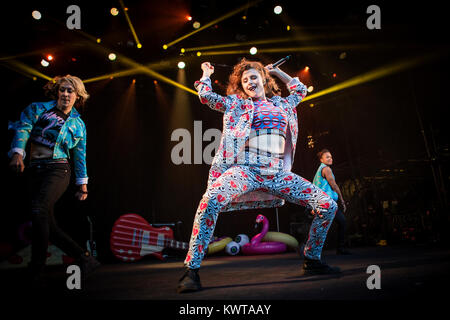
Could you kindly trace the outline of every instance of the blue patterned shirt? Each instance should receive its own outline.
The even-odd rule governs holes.
[[[53,151],[53,159],[65,159],[70,158],[69,150],[73,150],[74,164],[74,169],[77,185],[87,184],[88,180],[86,165],[86,127],[77,110],[73,107],[67,119],[62,126],[56,139]],[[11,146],[11,150],[7,153],[11,158],[14,153],[20,153],[24,159],[26,155],[25,150],[27,142],[36,123],[42,114],[56,107],[57,102],[55,100],[47,102],[36,102],[32,103],[21,113],[20,120],[14,123],[9,123],[8,129],[16,130]]]

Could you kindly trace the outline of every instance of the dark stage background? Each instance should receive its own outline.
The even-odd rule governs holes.
[[[298,107],[299,135],[293,171],[311,181],[319,164],[315,155],[322,148],[330,148],[334,159],[333,171],[349,205],[347,215],[350,246],[374,245],[384,238],[389,244],[405,242],[441,243],[447,240],[449,171],[448,78],[450,74],[447,17],[439,1],[418,7],[409,2],[397,7],[381,2],[381,30],[369,30],[366,26],[368,2],[323,4],[318,2],[282,1],[263,1],[164,50],[162,45],[193,31],[192,22],[197,19],[203,25],[247,3],[243,1],[125,1],[132,22],[143,47],[138,49],[123,14],[114,17],[108,12],[112,6],[121,9],[117,1],[60,1],[29,5],[8,3],[1,22],[2,38],[2,90],[5,137],[3,144],[4,195],[0,241],[12,244],[16,250],[22,246],[17,234],[18,226],[30,219],[26,173],[19,176],[9,171],[7,158],[12,132],[6,132],[7,120],[16,121],[24,108],[33,101],[47,101],[42,88],[47,81],[39,77],[34,81],[27,71],[14,66],[10,61],[18,61],[50,77],[71,73],[84,80],[129,69],[125,57],[143,65],[154,63],[151,69],[192,89],[194,81],[201,76],[200,64],[205,61],[233,65],[243,57],[271,63],[289,54],[293,58],[281,68],[315,89],[310,95],[352,78],[378,69],[388,71],[388,66],[418,59],[418,63],[387,75],[302,103]],[[61,226],[83,245],[89,234],[87,215],[93,219],[100,260],[115,261],[109,250],[109,234],[116,219],[124,213],[138,213],[150,223],[182,223],[176,235],[178,240],[188,241],[195,212],[206,187],[209,164],[172,164],[171,149],[179,143],[170,139],[176,128],[187,128],[194,140],[194,121],[201,121],[202,134],[209,128],[222,129],[222,115],[203,105],[195,95],[142,72],[85,83],[91,97],[81,112],[88,133],[87,156],[89,180],[89,197],[83,204],[74,200],[74,185],[68,190],[58,205],[56,215]],[[255,235],[254,218],[261,212],[269,218],[272,230],[276,229],[275,208],[225,213],[220,216],[214,235],[233,237],[240,233]],[[221,54],[196,56],[197,50],[180,55],[180,49],[220,44],[282,38],[292,37],[289,42],[256,45],[261,51],[265,48],[287,48],[278,52]],[[280,231],[293,234],[302,241],[311,219],[302,207],[288,203],[279,210]],[[81,9],[81,32],[65,28],[66,7],[77,3]],[[213,77],[215,91],[224,94],[230,69],[217,67]],[[47,69],[38,64],[49,52],[56,58]],[[334,246],[336,231],[333,225],[325,248]],[[45,15],[39,22],[31,18],[31,11],[38,9]],[[273,13],[275,3],[284,6],[280,16]],[[213,50],[248,50],[252,45],[237,47]],[[109,51],[119,54],[116,61],[108,61]],[[176,63],[186,61],[185,69],[179,70]],[[103,39],[99,45],[86,35]],[[185,20],[186,13],[195,18],[190,22]],[[202,141],[202,150],[211,142]],[[279,82],[285,96],[288,90]],[[302,71],[308,65],[309,73]],[[340,48],[323,48],[336,45]]]

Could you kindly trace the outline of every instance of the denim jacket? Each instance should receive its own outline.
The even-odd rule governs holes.
[[[71,112],[62,127],[56,141],[53,151],[53,159],[57,159],[70,158],[69,150],[73,149],[74,165],[74,169],[77,185],[87,184],[88,180],[86,165],[86,127],[77,110],[73,107]],[[13,123],[9,122],[8,129],[15,130],[15,134],[11,145],[11,149],[8,153],[10,158],[15,153],[20,153],[24,159],[26,155],[25,148],[33,127],[39,118],[41,114],[55,107],[57,102],[55,100],[47,102],[36,102],[32,103],[21,113],[20,120]]]
[[[197,90],[201,103],[208,105],[212,109],[224,113],[223,118],[223,130],[218,151],[214,158],[209,172],[208,185],[213,184],[216,179],[224,172],[234,164],[239,164],[243,154],[246,142],[249,138],[253,116],[254,106],[251,98],[245,99],[237,95],[222,96],[212,91],[211,82],[210,78],[205,77],[195,82],[194,86]],[[283,161],[283,170],[287,171],[291,170],[294,157],[298,131],[298,123],[296,107],[306,95],[307,91],[305,85],[303,85],[296,76],[287,85],[290,95],[284,98],[276,95],[267,99],[275,105],[283,108],[286,112],[288,116],[288,125],[287,136]],[[222,210],[226,211],[261,208],[278,207],[284,205],[285,200],[261,190],[255,190],[236,198]],[[270,168],[277,168],[279,159],[268,157],[265,160],[264,166],[269,169],[266,173],[268,175],[277,173],[275,169],[272,173]]]

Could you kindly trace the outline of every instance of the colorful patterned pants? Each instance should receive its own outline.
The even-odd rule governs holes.
[[[304,249],[304,254],[307,258],[320,260],[322,249],[329,229],[337,209],[337,204],[322,190],[305,179],[291,172],[281,171],[274,175],[262,175],[258,174],[257,168],[244,165],[236,165],[228,169],[212,184],[207,189],[198,207],[194,220],[189,249],[184,263],[186,267],[193,269],[199,268],[206,253],[208,245],[212,238],[219,213],[230,201],[243,194],[258,189],[264,189],[271,193],[288,201],[321,212],[315,215],[309,233],[309,237]]]

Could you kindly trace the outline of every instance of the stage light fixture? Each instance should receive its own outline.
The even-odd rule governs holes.
[[[276,14],[280,14],[282,11],[282,7],[280,6],[275,6],[274,9],[274,13]]]
[[[47,59],[48,61],[52,61],[53,60],[53,56],[51,55],[47,55]]]
[[[97,43],[101,43],[101,39],[99,38],[97,38],[96,41]]]
[[[257,48],[256,47],[252,47],[250,50],[250,54],[255,55],[257,52]]]
[[[142,44],[140,43],[138,43],[137,46],[138,49],[142,48]]]
[[[345,59],[347,55],[346,52],[342,52],[339,56],[339,57],[341,60]]]
[[[304,71],[309,71],[309,67],[307,65],[304,69]]]
[[[312,92],[314,89],[314,87],[313,86],[309,86],[307,89],[308,92]]]
[[[166,51],[168,47],[165,43],[163,46],[164,51],[165,49]]]
[[[201,57],[201,52],[199,50],[197,53],[198,58],[200,55]]]
[[[118,9],[114,7],[113,9],[112,7],[110,11],[111,15],[116,16],[119,14],[119,10]]]
[[[184,69],[185,67],[185,63],[182,61],[181,60],[178,64],[178,68],[180,69]]]
[[[286,31],[290,31],[291,29],[290,25],[287,25],[286,29],[288,30]]]
[[[192,16],[188,16],[190,15],[186,16],[186,18],[189,22],[190,21],[192,20]]]
[[[333,78],[336,78],[338,76],[336,75],[338,74],[334,73],[332,74]]]
[[[134,85],[136,83],[136,79],[133,79],[132,82]]]
[[[312,108],[313,106],[314,108],[314,104],[312,102],[309,106]]]
[[[32,13],[32,17],[37,20],[40,20],[42,16],[40,12],[36,10],[35,9]]]
[[[158,84],[157,80],[154,80],[153,82],[155,85]]]
[[[248,18],[244,15],[243,17],[242,15],[242,19],[245,20]]]
[[[49,62],[44,59],[41,60],[41,65],[44,67],[48,67],[49,66]]]
[[[193,23],[193,28],[197,29],[200,28],[201,25],[200,22],[197,21]]]
[[[180,52],[183,53],[185,53],[185,49],[183,48],[181,48]]]
[[[112,53],[111,52],[108,56],[109,60],[113,61],[116,60],[116,54]]]
[[[32,79],[34,81],[38,80],[36,79],[38,78],[34,76]]]

